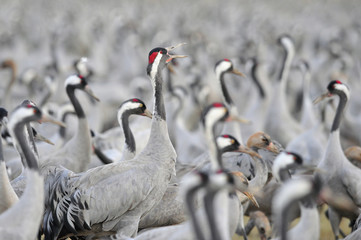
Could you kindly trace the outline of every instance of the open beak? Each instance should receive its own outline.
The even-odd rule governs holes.
[[[273,142],[269,142],[271,143],[265,148],[268,150],[276,154],[278,154],[281,152],[279,150]]]
[[[151,119],[152,119],[152,115],[153,116],[151,112],[147,109],[146,109],[143,114],[140,115],[145,116]]]
[[[89,86],[87,85],[84,90],[85,92],[97,101],[99,102],[101,100],[99,98],[95,96],[95,95]]]
[[[66,127],[65,123],[62,122],[55,119],[50,116],[46,115],[43,112],[41,120],[40,119],[39,123],[46,122],[52,123],[58,125],[62,127]]]
[[[169,59],[166,60],[167,63],[171,61],[172,59],[177,58],[184,58],[188,56],[182,55],[173,55],[169,54],[170,51],[181,46],[185,44],[186,43],[180,43],[175,46],[168,47],[164,48],[166,49],[168,53]]]
[[[313,101],[313,104],[316,104],[320,102],[324,99],[330,97],[332,97],[332,94],[328,92],[326,93],[325,93],[320,96]]]
[[[261,159],[262,157],[256,152],[249,148],[245,146],[240,146],[237,150],[238,152],[242,152],[247,154],[251,156],[252,157],[256,157]]]
[[[246,77],[243,73],[238,70],[233,68],[234,69],[230,72],[237,75],[238,75],[242,77]]]
[[[229,115],[226,119],[225,121],[228,122],[233,121],[237,121],[241,123],[248,124],[252,123],[251,122],[250,120],[240,117],[232,115]]]
[[[37,134],[34,138],[37,140],[47,143],[51,145],[54,145],[54,143],[50,141],[50,140],[43,136],[39,134]]]

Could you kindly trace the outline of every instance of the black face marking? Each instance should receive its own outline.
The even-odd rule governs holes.
[[[8,111],[6,109],[2,108],[0,108],[0,119],[4,118],[2,117],[7,117],[8,115]]]
[[[302,165],[303,161],[301,156],[299,154],[292,152],[287,152],[287,154],[293,155],[293,160],[294,158],[295,163]]]
[[[330,82],[327,87],[328,91],[331,93],[334,91],[336,84],[342,84],[342,82],[338,80],[334,80]]]
[[[265,136],[262,136],[262,140],[265,144],[267,147],[270,143],[269,139]]]

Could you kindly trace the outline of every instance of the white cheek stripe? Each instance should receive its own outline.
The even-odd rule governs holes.
[[[65,87],[69,85],[76,85],[80,83],[81,81],[81,80],[78,76],[74,75],[69,76],[66,80],[65,85]]]
[[[117,115],[118,119],[120,119],[122,114],[126,111],[131,109],[135,109],[140,107],[140,102],[128,102],[124,104],[123,104],[119,110],[118,109],[118,113]]]
[[[336,89],[345,93],[347,98],[348,100],[349,98],[350,93],[348,87],[346,85],[342,84],[335,84],[335,89]]]
[[[153,65],[152,63],[152,68],[150,74],[151,75],[152,79],[154,79],[159,65],[161,59],[163,55],[164,54],[158,53],[155,59],[154,60]]]
[[[216,68],[216,75],[218,76],[223,72],[224,72],[229,69],[232,65],[232,63],[227,61],[223,61],[221,62],[220,62]]]
[[[222,149],[228,146],[232,145],[231,140],[232,139],[222,137],[218,137],[216,141],[217,141],[217,145],[219,149]]]

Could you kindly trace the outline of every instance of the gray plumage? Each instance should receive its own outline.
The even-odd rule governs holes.
[[[127,237],[136,236],[140,218],[161,200],[168,186],[171,176],[175,174],[175,166],[176,154],[169,139],[165,117],[164,103],[161,91],[162,87],[161,71],[164,67],[167,60],[181,56],[169,54],[167,49],[157,47],[150,52],[149,57],[148,74],[152,82],[154,93],[154,109],[150,137],[146,148],[132,160],[115,163],[91,169],[86,172],[78,174],[70,173],[65,175],[63,182],[58,181],[57,186],[53,189],[52,200],[49,200],[51,210],[47,212],[44,223],[46,236],[50,239],[56,239],[61,230],[75,234],[84,230],[92,230],[93,225],[101,224],[100,230],[92,234],[110,231],[115,232],[119,235]]]

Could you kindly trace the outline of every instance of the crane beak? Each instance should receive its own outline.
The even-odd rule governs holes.
[[[51,145],[54,145],[54,143],[50,141],[50,140],[43,136],[39,134],[37,134],[34,138],[37,140],[47,143]]]
[[[271,152],[276,153],[274,154],[278,154],[281,152],[279,150],[273,142],[269,142],[271,143],[265,148]]]
[[[39,123],[46,122],[52,123],[60,126],[65,128],[66,127],[65,123],[62,122],[55,119],[50,116],[46,115],[43,112],[41,120],[40,119]]]
[[[151,112],[147,109],[144,111],[145,112],[140,115],[145,116],[151,119],[152,119],[152,115],[153,116]]]
[[[259,208],[259,205],[256,199],[252,193],[245,191],[246,192],[241,192],[250,200],[251,200],[252,203],[258,208]]]
[[[234,69],[230,72],[237,75],[238,75],[242,77],[246,77],[243,73],[236,69]]]
[[[165,48],[167,51],[168,52],[175,49],[176,48],[177,48],[186,44],[187,43],[180,43],[174,46],[166,47]]]
[[[313,101],[313,104],[316,104],[320,102],[324,99],[330,97],[332,97],[332,94],[328,92],[326,93],[325,93],[320,96]]]
[[[256,152],[249,148],[245,146],[241,146],[235,151],[240,152],[242,152],[247,154],[251,156],[252,157],[256,157],[261,159],[262,157]]]
[[[175,46],[168,47],[164,48],[166,49],[168,53],[168,57],[169,57],[166,61],[166,63],[168,63],[174,58],[184,58],[188,56],[182,55],[173,55],[169,54],[170,51],[181,46],[187,44],[185,43],[180,43]]]
[[[232,115],[230,115],[226,118],[225,122],[226,120],[226,122],[235,121],[246,124],[251,124],[251,121],[247,119],[240,117]]]
[[[95,95],[89,86],[87,85],[84,89],[85,92],[97,101],[99,102],[101,100],[99,98],[95,96]]]
[[[250,199],[255,206],[259,207],[259,205],[253,194],[247,191],[245,191],[245,188],[247,188],[249,182],[248,180],[242,172],[230,172],[230,174],[234,176],[235,189],[240,192],[244,194],[248,199]]]
[[[185,58],[188,56],[184,55],[174,55],[168,54],[168,58],[169,57],[166,61],[166,63],[168,63],[174,58]]]

